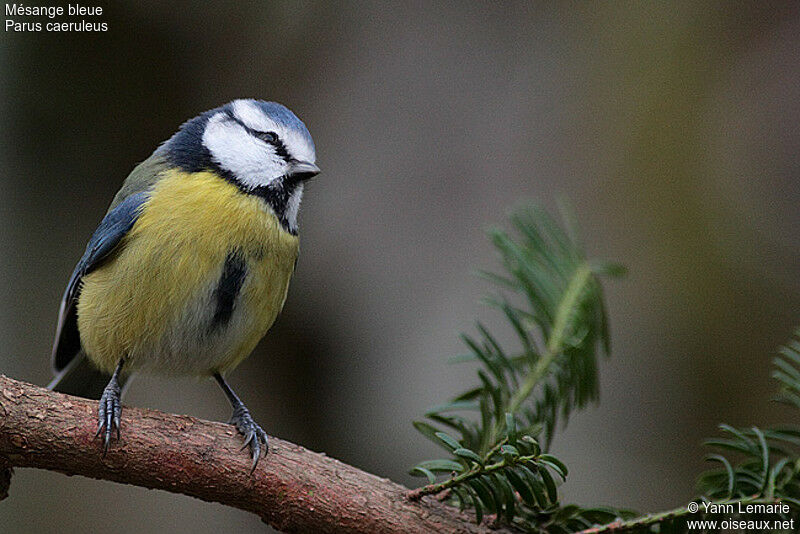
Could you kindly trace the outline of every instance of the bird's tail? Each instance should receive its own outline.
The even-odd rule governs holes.
[[[48,389],[58,392],[93,399],[99,399],[112,376],[99,370],[89,360],[81,350],[66,367],[59,372],[48,385]],[[130,376],[119,376],[120,389],[124,390]]]

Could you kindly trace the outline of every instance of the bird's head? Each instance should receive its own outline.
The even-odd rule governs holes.
[[[321,172],[315,163],[316,158],[314,143],[305,125],[287,108],[277,103],[251,99],[239,99],[200,115],[183,124],[178,132],[156,151],[173,164],[189,172],[208,170],[215,171],[245,192],[264,198],[287,229],[294,234],[297,230],[297,215],[305,181]]]

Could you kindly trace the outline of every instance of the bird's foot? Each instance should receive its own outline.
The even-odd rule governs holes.
[[[120,440],[120,415],[121,411],[120,388],[116,380],[112,380],[106,387],[99,401],[98,418],[98,426],[95,438],[103,434],[103,457],[107,453],[113,430],[115,430],[117,439]]]
[[[235,408],[229,423],[234,425],[237,429],[245,438],[243,449],[249,446],[252,454],[252,461],[251,474],[255,469],[262,453],[262,443],[263,445],[263,453],[266,455],[269,449],[267,433],[254,421],[249,411],[244,405]]]

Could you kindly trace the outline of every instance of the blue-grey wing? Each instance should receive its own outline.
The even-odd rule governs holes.
[[[148,192],[140,192],[129,196],[110,211],[101,222],[89,241],[85,252],[72,273],[61,302],[55,339],[52,352],[52,362],[56,371],[60,371],[73,359],[80,349],[80,336],[78,331],[76,305],[80,292],[82,277],[99,267],[117,247],[121,240],[133,226],[139,215],[141,207],[148,197]]]

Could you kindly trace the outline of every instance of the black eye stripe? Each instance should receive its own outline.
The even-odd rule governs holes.
[[[288,161],[292,159],[285,145],[278,135],[274,132],[262,132],[249,128],[245,126],[249,133],[270,144],[274,147],[276,154],[286,161]]]
[[[276,155],[278,155],[287,162],[293,159],[288,152],[284,144],[281,139],[276,136],[276,140],[272,143],[275,148]]]
[[[276,154],[286,161],[291,161],[294,159],[289,153],[285,145],[278,135],[274,132],[262,132],[249,127],[236,117],[229,111],[226,116],[241,126],[250,134],[272,145],[275,149]]]
[[[276,144],[279,140],[278,135],[274,132],[266,132],[254,131],[254,135],[264,141],[271,144]]]

